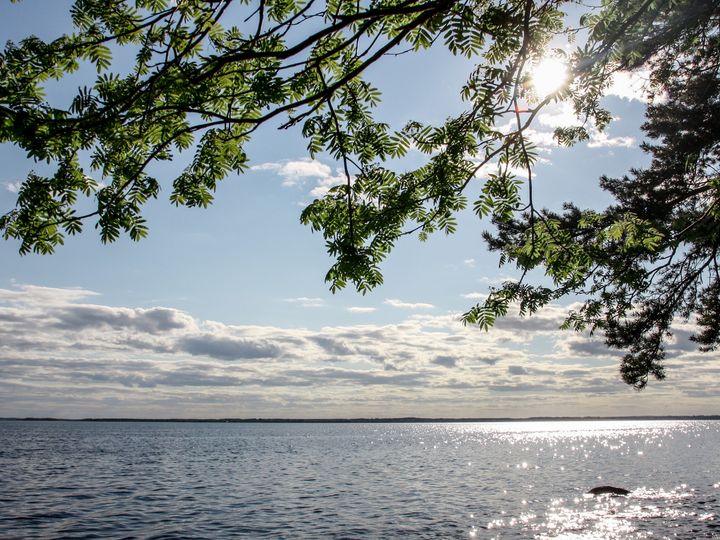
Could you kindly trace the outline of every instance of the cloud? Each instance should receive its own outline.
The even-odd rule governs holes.
[[[17,181],[19,182],[5,182],[4,184],[5,188],[8,192],[18,194],[22,186],[22,182]]]
[[[257,165],[250,166],[250,170],[261,171],[279,171],[283,167],[283,163],[271,162],[268,162]]]
[[[268,162],[252,166],[250,170],[261,171],[272,171],[283,179],[282,185],[288,187],[304,184],[309,179],[314,179],[315,182],[309,193],[313,197],[322,197],[334,186],[345,182],[346,178],[343,172],[338,170],[334,175],[331,167],[315,159],[307,158],[303,158],[299,160],[290,160],[278,162]]]
[[[11,323],[20,323],[26,320],[24,316],[23,316],[21,312],[7,308],[0,308],[0,323],[4,322]]]
[[[386,385],[416,387],[426,376],[416,373],[388,374],[384,372],[351,370],[352,369],[325,368],[317,370],[296,370],[287,372],[288,375],[308,380],[325,381],[329,380],[352,384],[357,383],[364,385]]]
[[[631,148],[637,146],[637,142],[635,138],[627,136],[610,137],[607,133],[595,130],[591,133],[591,137],[587,144],[588,148],[597,148],[616,147]]]
[[[304,159],[279,162],[270,162],[252,166],[250,170],[265,171],[272,171],[282,177],[284,186],[294,186],[306,179],[311,178],[324,178],[331,175],[331,168],[315,159],[305,158]]]
[[[566,354],[573,355],[587,356],[595,358],[610,357],[621,357],[624,353],[614,349],[610,349],[602,340],[595,338],[582,337],[576,334],[568,334],[567,338],[561,342],[561,346],[563,346]]]
[[[222,360],[265,359],[279,356],[281,349],[276,345],[265,340],[239,339],[235,338],[218,336],[206,333],[201,335],[184,337],[177,341],[174,349],[179,352],[186,352],[192,355],[200,355]]]
[[[586,377],[593,374],[591,371],[584,369],[569,369],[561,371],[561,374],[565,377],[569,377],[573,378],[580,377]]]
[[[525,132],[525,134],[530,141],[541,150],[551,150],[560,146],[559,145],[552,131],[542,131],[529,128]]]
[[[480,166],[475,173],[475,177],[480,179],[485,178],[492,174],[497,174],[499,170],[499,165],[497,161],[489,161]],[[527,169],[523,167],[518,167],[510,164],[507,168],[509,174],[513,175],[520,178],[527,178]],[[478,165],[483,161],[478,158],[470,158],[470,161]],[[524,134],[528,135],[530,130],[526,130]]]
[[[559,144],[554,136],[554,129],[561,127],[566,127],[575,126],[581,123],[574,111],[572,104],[568,102],[560,102],[546,107],[544,111],[538,115],[536,122],[533,126],[525,130],[524,134],[540,151],[550,152],[554,149],[559,147]],[[539,163],[548,163],[548,160],[539,159]]]
[[[549,107],[537,116],[539,124],[553,128],[575,126],[581,123],[581,122],[576,115],[572,104],[568,102],[562,102]]]
[[[401,309],[415,310],[420,309],[431,309],[435,307],[434,305],[427,303],[411,303],[402,301],[398,299],[386,299],[383,303],[390,306]]]
[[[557,390],[553,386],[535,383],[505,383],[503,384],[490,384],[489,389],[494,392],[509,393],[519,392],[521,393],[534,392],[539,392],[544,393]]]
[[[616,147],[631,148],[637,146],[637,141],[634,137],[628,136],[617,136],[613,137],[592,127],[588,128],[589,138],[586,143],[588,148],[601,148]],[[554,137],[553,132],[546,132],[529,129],[525,132],[528,137],[534,144],[542,149],[549,149],[559,146]]]
[[[352,313],[371,313],[376,311],[376,308],[372,307],[367,307],[351,306],[353,307],[348,307],[347,310],[348,311]]]
[[[0,303],[6,303],[24,305],[32,305],[49,306],[60,305],[100,295],[95,292],[80,288],[55,288],[38,286],[25,284],[17,285],[14,290],[8,289],[0,289]]]
[[[325,306],[325,300],[321,298],[313,297],[299,297],[297,298],[287,298],[283,301],[290,303],[298,304],[303,307],[308,308],[319,308]]]
[[[320,198],[326,195],[331,188],[346,182],[346,177],[343,175],[338,173],[337,175],[323,177],[318,179],[315,186],[310,192],[310,195],[316,198]],[[350,178],[352,182],[355,178]]]
[[[117,329],[130,329],[148,333],[159,333],[182,328],[192,324],[188,316],[174,309],[162,308],[142,309],[112,308],[107,306],[87,305],[75,305],[56,309],[50,312],[57,320],[54,325],[59,328],[74,331],[79,331],[104,325]]]
[[[645,102],[649,101],[648,97],[649,81],[649,71],[645,70],[641,70],[633,72],[621,71],[613,74],[610,85],[606,91],[606,94],[616,96],[624,99]]]
[[[538,115],[538,125],[555,129],[582,125],[582,121],[577,116],[570,102],[562,102],[550,107],[544,112]],[[590,138],[587,142],[588,148],[624,147],[629,148],[637,145],[636,138],[628,136],[620,136],[610,137],[607,133],[599,131],[594,125],[586,125]],[[553,131],[547,131],[528,129],[526,133],[533,143],[540,147],[552,148],[559,145],[554,138]],[[629,87],[622,84],[614,88],[618,91],[626,91],[630,96],[632,92]],[[626,80],[621,78],[617,80]]]
[[[331,168],[315,159],[307,159],[286,162],[279,170],[280,175],[290,179],[319,177],[328,177],[331,173]]]
[[[319,345],[324,350],[334,355],[348,355],[352,354],[356,351],[347,345],[345,341],[331,337],[319,336],[313,336],[308,338]]]
[[[549,312],[540,317],[531,316],[522,317],[515,314],[510,314],[504,317],[498,318],[494,324],[494,328],[513,331],[532,332],[556,332],[565,319],[562,313],[554,313]]]
[[[674,351],[688,352],[694,352],[698,351],[700,345],[696,342],[692,341],[691,338],[697,332],[693,325],[680,322],[674,327],[673,336],[670,336],[667,349]]]
[[[467,267],[470,268],[474,268],[476,264],[476,262],[474,258],[471,258],[463,260],[463,264]]]
[[[442,366],[447,368],[456,367],[457,363],[457,358],[450,356],[438,356],[431,360],[431,363]]]
[[[651,386],[638,406],[634,392],[619,381],[616,356],[609,355],[602,344],[579,334],[558,331],[555,327],[568,307],[551,305],[530,319],[510,315],[489,332],[460,324],[456,313],[439,314],[412,312],[400,323],[300,328],[225,324],[219,321],[203,320],[165,306],[146,309],[86,303],[99,296],[92,291],[22,285],[0,290],[0,416],[136,416],[154,417],[303,416],[523,416],[565,414],[618,414],[628,410],[648,414],[670,402],[678,413],[706,412],[720,408],[720,396],[700,395],[717,377],[717,362],[683,346],[693,326],[683,325],[674,332],[681,342],[668,347],[668,361],[672,366],[673,384]]]
[[[527,369],[521,366],[515,365],[510,365],[507,369],[508,373],[512,375],[527,375],[528,373]]]

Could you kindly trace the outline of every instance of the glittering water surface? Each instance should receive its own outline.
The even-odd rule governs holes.
[[[239,537],[322,538],[392,537],[435,538],[563,538],[567,539],[720,538],[720,421],[624,422],[349,424],[84,423],[76,422],[0,422],[0,536],[4,538],[219,538]],[[590,487],[608,484],[632,490],[630,497],[585,496]]]

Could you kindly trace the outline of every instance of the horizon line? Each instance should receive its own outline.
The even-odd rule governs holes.
[[[484,423],[515,422],[570,421],[611,421],[634,420],[720,420],[720,414],[708,414],[706,415],[646,415],[604,416],[544,416],[522,417],[416,417],[412,416],[396,417],[363,417],[341,418],[264,418],[260,417],[240,418],[155,418],[109,417],[65,418],[53,417],[0,417],[0,421],[56,421],[79,422],[158,422],[213,423]]]

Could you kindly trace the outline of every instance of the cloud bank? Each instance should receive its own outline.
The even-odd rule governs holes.
[[[85,289],[64,289],[22,285],[0,292],[0,416],[115,417],[219,417],[506,416],[612,414],[668,414],[717,413],[720,409],[720,393],[712,392],[718,369],[711,356],[699,354],[687,340],[691,327],[680,327],[668,354],[670,381],[653,385],[643,393],[634,392],[619,381],[616,353],[607,350],[599,340],[557,330],[566,309],[552,305],[536,317],[525,319],[513,316],[501,319],[490,333],[461,325],[455,314],[412,313],[401,323],[305,328],[235,325],[197,319],[187,312],[161,306],[146,309],[102,305],[99,294]],[[388,308],[419,309],[430,305],[388,299]],[[367,309],[353,308],[357,313],[372,313]]]

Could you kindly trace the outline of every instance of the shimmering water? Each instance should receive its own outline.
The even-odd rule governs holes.
[[[391,538],[402,536],[417,538],[689,538],[720,537],[720,421],[618,422],[378,424],[259,424],[0,422],[0,535],[4,538],[326,538]],[[633,490],[629,497],[585,496],[589,488],[609,484]]]

